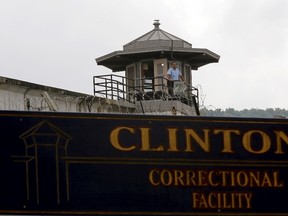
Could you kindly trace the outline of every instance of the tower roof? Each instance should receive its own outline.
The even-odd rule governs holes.
[[[160,24],[159,20],[154,20],[156,21],[152,24],[154,25],[154,29],[134,40],[123,46],[123,50],[140,49],[155,48],[159,48],[164,47],[162,48],[168,47],[168,48],[172,47],[176,48],[192,48],[191,44],[178,37],[171,34],[159,28]]]
[[[161,29],[159,20],[155,20],[153,24],[154,25],[154,29],[132,41],[124,45],[122,51],[116,51],[95,59],[98,65],[102,65],[115,71],[124,71],[127,65],[131,64],[143,59],[155,59],[164,58],[184,61],[191,66],[192,69],[196,70],[200,67],[210,63],[219,62],[220,56],[214,53],[207,49],[199,48],[192,48],[192,44]]]

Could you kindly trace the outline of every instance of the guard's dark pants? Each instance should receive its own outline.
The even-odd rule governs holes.
[[[174,81],[172,81],[168,80],[167,83],[168,88],[168,92],[170,96],[174,96],[174,90],[173,92],[174,86]]]

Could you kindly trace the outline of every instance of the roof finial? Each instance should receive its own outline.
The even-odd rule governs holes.
[[[153,26],[154,24],[155,29],[159,29],[160,24],[159,20],[154,20]]]

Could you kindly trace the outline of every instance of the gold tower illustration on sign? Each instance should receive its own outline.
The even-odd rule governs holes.
[[[12,156],[15,162],[20,162],[24,163],[26,176],[26,197],[28,201],[34,201],[38,204],[42,202],[55,202],[59,205],[61,201],[68,200],[69,195],[68,186],[68,182],[66,174],[67,167],[65,162],[62,158],[67,157],[67,147],[71,137],[54,125],[48,121],[44,120],[20,135],[19,139],[22,139],[25,145],[25,155],[21,156]]]

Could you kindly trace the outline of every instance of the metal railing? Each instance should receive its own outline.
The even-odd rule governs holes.
[[[110,74],[112,75],[105,75],[95,76],[93,77],[94,89],[94,94],[95,96],[104,97],[108,99],[119,100],[126,100],[130,102],[130,100],[127,96],[127,91],[130,87],[128,86],[129,80],[133,82],[133,80],[122,76],[116,75]]]
[[[167,85],[168,79],[162,76],[156,77],[148,77],[133,79],[117,75],[111,74],[109,75],[101,75],[93,77],[94,91],[94,95],[97,96],[115,100],[124,100],[133,103],[137,101],[150,100],[179,100],[184,103],[190,106],[194,105],[197,110],[198,106],[199,97],[198,94],[198,89],[184,82],[176,81],[174,83],[174,88],[172,89]]]

